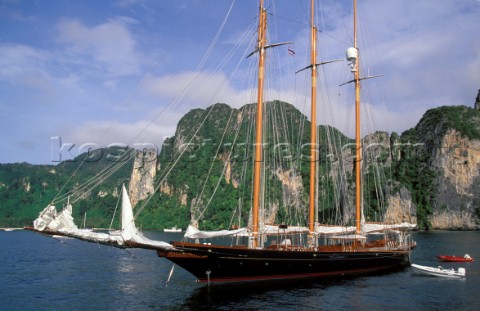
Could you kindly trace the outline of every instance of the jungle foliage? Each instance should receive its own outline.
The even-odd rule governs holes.
[[[253,174],[253,143],[255,108],[250,104],[238,109],[234,109],[225,104],[217,104],[205,109],[193,109],[178,122],[176,135],[165,140],[157,160],[159,169],[156,176],[159,189],[152,197],[136,205],[144,208],[137,220],[138,226],[144,229],[160,229],[176,225],[185,228],[193,219],[203,229],[225,229],[245,225],[249,221],[252,187],[250,180]],[[87,213],[87,226],[109,227],[116,207],[120,205],[118,197],[122,183],[128,183],[133,165],[126,155],[133,150],[128,149],[102,149],[96,153],[83,154],[71,161],[62,162],[57,165],[33,165],[25,163],[0,164],[0,227],[19,227],[31,224],[41,210],[60,193],[65,193],[93,176],[113,161],[127,161],[126,165],[76,202],[73,215],[79,226]],[[439,142],[448,129],[456,129],[462,135],[472,139],[480,139],[480,112],[463,106],[437,108],[427,111],[417,126],[401,134],[391,133],[389,146],[380,152],[377,157],[378,167],[365,167],[365,202],[368,220],[377,220],[382,206],[381,198],[404,187],[408,189],[417,208],[417,217],[420,228],[431,228],[427,217],[432,213],[435,189],[436,172],[430,167],[431,151]],[[266,168],[264,205],[277,207],[275,222],[306,225],[293,207],[294,203],[306,206],[308,201],[310,154],[310,121],[291,104],[276,101],[266,104],[266,124],[263,135],[272,143],[267,144],[263,155]],[[330,173],[342,156],[332,151],[332,144],[343,151],[349,150],[353,153],[352,140],[334,128],[327,126],[319,126],[319,220],[325,223],[333,223],[333,219],[338,216],[338,198],[348,194],[335,192],[335,188],[340,181]],[[300,176],[304,192],[297,203],[290,201],[281,185],[279,167],[291,177]],[[353,165],[345,174],[348,185],[345,191],[353,191]],[[375,185],[379,177],[389,187],[380,194]],[[118,223],[118,216],[114,221],[114,228]]]

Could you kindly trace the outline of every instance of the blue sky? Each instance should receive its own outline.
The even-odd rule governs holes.
[[[37,164],[56,164],[60,156],[65,160],[90,146],[144,143],[160,146],[164,137],[173,136],[178,119],[192,108],[204,108],[218,101],[237,107],[254,100],[252,85],[242,82],[253,78],[248,66],[255,61],[243,57],[254,48],[257,1],[234,0],[122,0],[116,1],[0,0],[0,129],[2,133],[0,163],[27,162]],[[427,109],[444,105],[473,105],[480,83],[480,33],[478,29],[480,0],[359,0],[360,27],[359,44],[364,70],[372,74],[384,74],[366,87],[365,114],[382,120],[375,125],[376,129],[401,132],[415,125]],[[287,47],[277,48],[270,58],[278,60],[285,66],[274,67],[276,84],[270,85],[269,98],[287,100],[304,111],[305,91],[303,76],[292,74],[307,64],[308,54],[305,46],[308,41],[308,0],[279,0],[272,3],[266,0],[271,17],[269,39],[273,42],[292,41],[289,45],[296,53],[295,58],[287,54]],[[351,44],[351,0],[323,0],[318,3],[320,10],[316,15],[320,42],[319,54],[322,60],[344,58],[344,52]],[[327,76],[330,82],[321,82],[322,105],[328,113],[319,113],[319,123],[330,123],[350,135],[351,108],[339,84],[351,78],[345,62],[322,69],[320,80]],[[378,94],[368,90],[374,86],[379,89]],[[60,150],[60,139],[65,148]]]

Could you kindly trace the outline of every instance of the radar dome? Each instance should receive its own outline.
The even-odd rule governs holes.
[[[347,60],[351,61],[355,61],[356,60],[358,56],[358,52],[356,48],[352,47],[349,47],[346,52],[346,56]]]

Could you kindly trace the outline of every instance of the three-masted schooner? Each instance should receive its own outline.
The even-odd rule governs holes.
[[[310,196],[308,228],[290,227],[286,225],[272,226],[262,226],[259,219],[259,207],[261,203],[261,179],[263,115],[263,89],[265,74],[265,57],[267,48],[281,44],[266,45],[267,14],[263,0],[260,0],[258,35],[258,45],[254,52],[259,54],[258,71],[258,87],[256,117],[256,135],[254,159],[252,222],[251,228],[217,232],[203,232],[189,226],[185,238],[206,238],[227,235],[246,236],[248,241],[245,245],[225,246],[208,243],[203,244],[192,242],[171,242],[173,249],[157,249],[158,256],[168,259],[191,273],[201,282],[230,282],[329,277],[336,276],[367,274],[401,268],[410,265],[410,255],[413,243],[406,235],[398,235],[394,242],[386,235],[382,242],[368,243],[364,234],[369,231],[361,221],[361,168],[362,154],[360,132],[360,80],[359,65],[356,37],[356,0],[354,0],[354,46],[347,51],[347,57],[351,64],[354,77],[352,81],[355,85],[356,125],[356,163],[355,167],[356,193],[356,225],[350,228],[337,228],[329,226],[318,226],[315,222],[315,176],[317,153],[316,148],[311,148],[310,171]],[[314,22],[314,0],[311,0],[311,62],[305,69],[311,69],[311,144],[315,147],[317,130],[316,119],[316,89],[317,67],[322,63],[317,63],[316,40],[317,31]],[[304,245],[294,245],[291,239],[286,238],[282,241],[266,245],[266,236],[280,233],[285,237],[295,234],[308,234],[308,242]],[[319,236],[326,237],[325,232],[340,233],[331,238],[329,243],[319,244]],[[371,225],[373,230],[398,229],[398,226]]]
[[[260,212],[262,201],[262,193],[263,126],[265,63],[267,49],[284,44],[267,44],[267,12],[264,6],[264,1],[260,0],[257,48],[251,54],[258,54],[258,76],[253,181],[253,198],[251,224],[248,228],[216,231],[201,231],[191,225],[187,228],[184,241],[169,243],[147,239],[136,228],[131,204],[126,189],[122,186],[122,212],[121,231],[105,233],[78,229],[72,218],[72,208],[70,204],[58,214],[53,205],[47,206],[35,221],[34,226],[27,229],[49,235],[58,234],[90,242],[105,244],[117,247],[136,247],[156,250],[159,257],[165,258],[189,271],[201,282],[231,282],[311,278],[367,274],[397,269],[410,265],[410,255],[414,242],[402,229],[412,229],[412,224],[368,224],[362,221],[361,165],[362,161],[362,143],[360,133],[360,81],[372,77],[361,77],[360,72],[356,34],[356,0],[354,0],[354,45],[346,51],[354,76],[352,81],[355,86],[356,138],[355,173],[356,209],[355,226],[343,226],[321,225],[317,223],[315,208],[318,192],[315,186],[318,178],[316,174],[318,154],[316,146],[317,142],[316,106],[317,90],[317,67],[329,62],[317,63],[317,31],[314,21],[314,0],[311,0],[311,10],[310,27],[311,31],[310,64],[301,70],[309,69],[311,73],[311,128],[310,169],[308,227],[285,225],[266,225],[261,221]],[[233,236],[247,243],[228,246],[209,243],[199,244],[197,239],[222,237],[220,236]],[[383,238],[372,242],[365,236],[370,232],[383,232]],[[301,238],[306,236],[308,240],[304,244]],[[190,238],[193,242],[185,242]]]

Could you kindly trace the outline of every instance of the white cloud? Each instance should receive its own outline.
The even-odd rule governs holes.
[[[132,6],[133,6],[144,3],[143,2],[143,0],[118,0],[115,4],[115,6],[122,7],[122,8],[126,8]]]
[[[120,17],[96,26],[89,27],[78,20],[64,20],[59,23],[58,28],[60,41],[70,45],[69,49],[72,53],[72,57],[76,56],[81,57],[84,66],[92,66],[87,62],[92,61],[112,75],[117,76],[136,74],[140,72],[140,57],[136,49],[138,44],[127,26],[137,22],[130,18]]]
[[[50,60],[49,54],[43,51],[26,45],[18,44],[2,44],[0,47],[0,55],[3,55],[0,59],[0,79],[9,82],[21,82],[22,79],[33,74],[38,75],[46,75],[45,71],[44,64]]]
[[[233,106],[246,103],[239,93],[230,85],[226,76],[222,73],[196,72],[184,72],[177,74],[167,75],[159,77],[149,77],[145,83],[145,89],[147,94],[159,99],[167,100],[173,103],[180,103],[180,105],[190,107],[205,107],[219,102],[223,102]]]
[[[86,146],[105,147],[113,145],[126,145],[133,147],[145,144],[155,146],[159,151],[165,138],[174,135],[176,123],[172,122],[168,122],[168,117],[164,122],[158,122],[152,123],[144,120],[128,123],[123,123],[116,121],[101,121],[97,122],[91,121],[87,122],[80,126],[65,130],[62,136],[63,142],[75,144],[72,154],[78,154]],[[171,119],[178,121],[178,118],[175,117]]]
[[[480,3],[473,1],[433,1],[427,0],[423,1],[405,2],[392,0],[359,2],[359,46],[361,50],[362,71],[365,76],[368,69],[373,74],[385,74],[376,82],[367,81],[362,85],[380,84],[384,102],[374,103],[377,117],[390,119],[387,130],[403,131],[416,125],[426,110],[443,105],[457,105],[462,104],[471,106],[480,82],[480,41],[472,38],[478,38],[477,29],[478,18],[480,11]],[[334,26],[320,36],[321,44],[331,44],[338,49],[351,38],[351,16],[345,16],[345,19],[335,22]],[[350,35],[344,35],[345,29]]]
[[[44,141],[53,132],[62,131],[65,140],[81,143],[99,139],[102,144],[133,141],[138,132],[156,138],[173,135],[178,120],[191,109],[203,108],[222,101],[235,108],[256,101],[254,70],[244,69],[251,60],[237,59],[241,67],[218,68],[228,61],[230,65],[236,66],[233,52],[242,54],[252,36],[255,21],[241,18],[226,26],[209,60],[205,61],[201,72],[181,71],[197,68],[190,62],[197,62],[204,47],[192,27],[201,27],[196,19],[184,19],[175,29],[166,31],[161,27],[176,17],[179,7],[165,6],[133,0],[121,0],[109,5],[98,5],[105,11],[91,16],[79,10],[74,19],[66,19],[65,12],[53,10],[47,14],[22,20],[4,19],[6,37],[0,44],[0,69],[1,109],[9,116],[23,116],[4,125],[4,131],[12,131],[9,140],[27,141],[22,132],[34,141]],[[374,129],[400,132],[416,125],[426,110],[441,105],[472,104],[480,86],[480,43],[477,28],[480,5],[478,1],[431,0],[413,1],[385,0],[367,0],[359,2],[361,55],[364,73],[385,74],[382,78],[366,81],[362,86],[364,116],[374,115],[378,122]],[[293,40],[297,57],[287,57],[286,48],[269,49],[269,60],[288,60],[289,64],[267,69],[266,100],[280,99],[292,103],[307,115],[309,90],[300,74],[293,78],[293,72],[308,64],[308,30],[298,23],[279,18],[272,26],[270,36],[276,36],[277,25],[289,23],[289,37],[269,38],[274,42]],[[352,78],[345,62],[326,66],[319,75],[319,84],[329,83],[329,88],[321,92],[322,100],[330,103],[320,105],[319,123],[328,122],[351,136],[353,108],[349,86],[338,88],[339,84]],[[344,58],[344,50],[351,45],[351,4],[334,0],[326,0],[317,25],[327,26],[319,33],[321,61]],[[46,39],[52,32],[51,25],[55,25],[60,38],[54,42],[42,42],[29,39],[33,32]],[[56,109],[43,109],[39,102],[53,102]],[[150,76],[140,77],[150,64],[155,64]],[[380,97],[369,93],[374,86],[379,86]],[[243,32],[238,25],[249,23],[249,32]],[[40,20],[48,21],[45,27],[34,28]],[[188,46],[188,57],[178,47]],[[293,11],[294,5],[287,2],[280,7],[288,7]],[[113,112],[117,112],[118,119],[111,122]],[[243,2],[238,7],[246,12]],[[238,49],[226,50],[234,45]],[[235,75],[235,80],[230,80],[230,75]],[[42,5],[47,11],[50,5]],[[164,16],[164,20],[152,17]],[[157,52],[168,48],[169,52]]]

